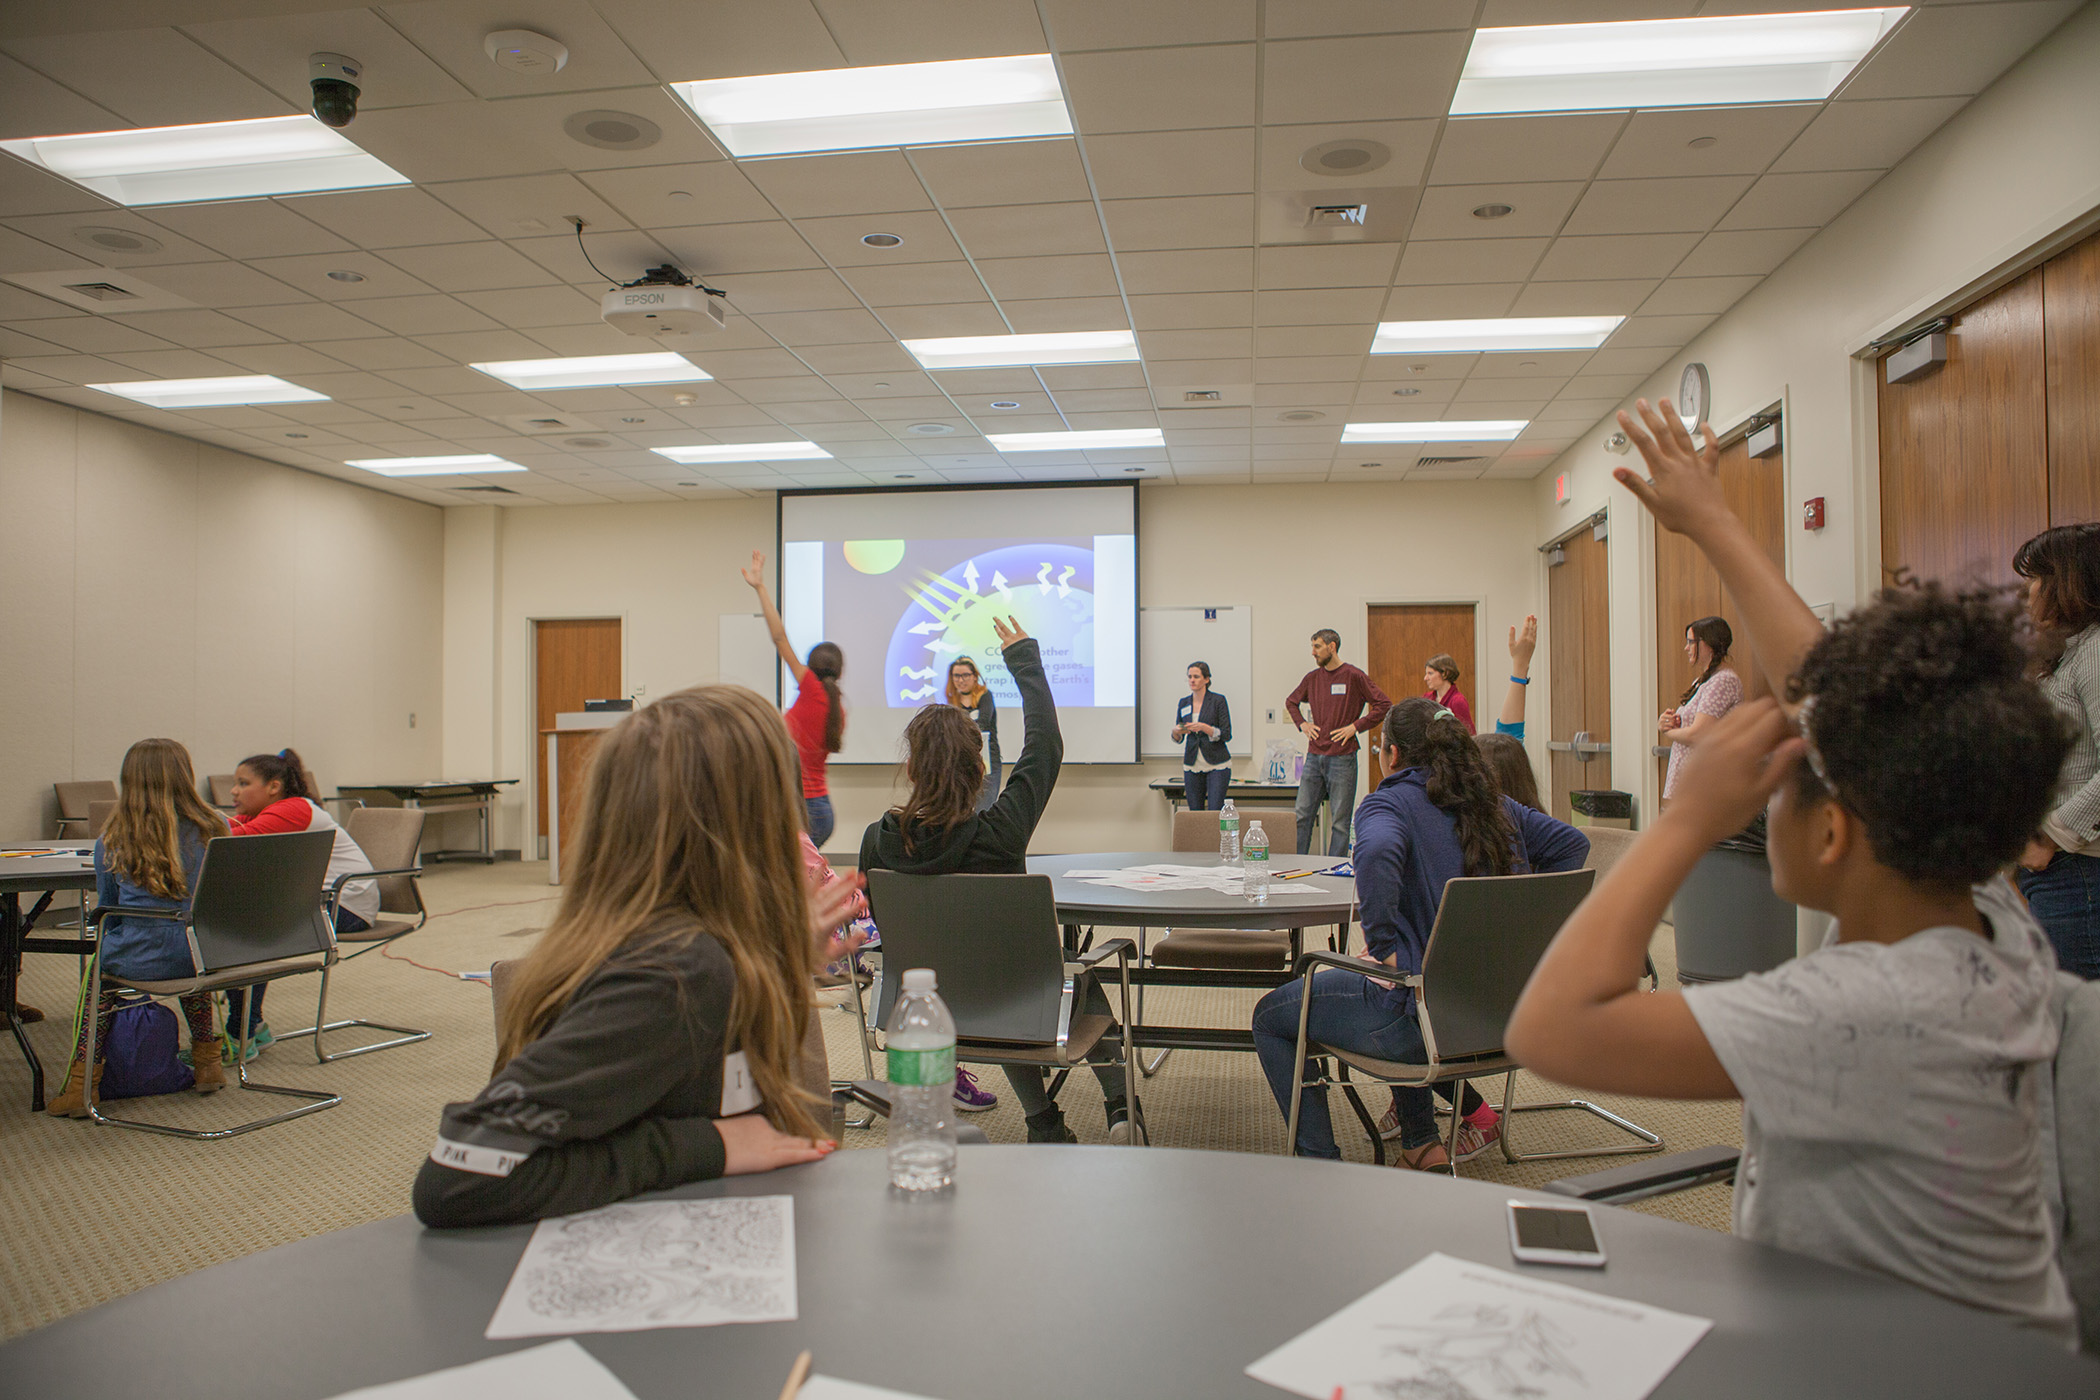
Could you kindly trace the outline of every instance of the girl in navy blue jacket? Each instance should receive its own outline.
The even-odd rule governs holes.
[[[1455,877],[1566,871],[1583,866],[1589,841],[1572,827],[1502,796],[1471,732],[1451,711],[1431,700],[1415,697],[1393,705],[1384,722],[1382,740],[1387,778],[1356,810],[1356,889],[1370,960],[1404,974],[1418,974],[1446,883]],[[1339,968],[1314,974],[1307,1035],[1316,1042],[1388,1060],[1425,1064],[1427,1058],[1410,988]],[[1304,981],[1296,980],[1265,995],[1254,1011],[1253,1030],[1259,1058],[1281,1109],[1287,1112]],[[1398,1089],[1400,1163],[1414,1169],[1443,1169],[1449,1160],[1437,1134],[1431,1090]],[[1308,1089],[1303,1097],[1296,1148],[1300,1154],[1339,1159],[1324,1091]],[[1479,1115],[1484,1106],[1469,1090],[1460,1110]]]

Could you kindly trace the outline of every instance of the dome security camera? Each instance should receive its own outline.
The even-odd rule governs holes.
[[[362,65],[355,59],[336,53],[318,52],[309,56],[309,75],[313,97],[311,110],[314,117],[331,128],[346,127],[356,117]]]

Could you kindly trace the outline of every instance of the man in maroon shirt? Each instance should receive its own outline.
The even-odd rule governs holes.
[[[1331,816],[1328,855],[1339,857],[1347,853],[1358,771],[1358,734],[1380,725],[1392,702],[1360,668],[1339,661],[1339,634],[1323,628],[1312,635],[1311,649],[1316,665],[1287,697],[1286,710],[1308,741],[1308,753],[1295,804],[1298,854],[1309,850],[1322,796],[1329,800]],[[1310,720],[1300,710],[1301,705],[1310,706]]]

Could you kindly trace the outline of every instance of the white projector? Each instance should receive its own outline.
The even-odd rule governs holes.
[[[606,292],[601,301],[601,315],[605,322],[627,334],[645,338],[657,338],[720,330],[726,321],[722,298],[710,294],[699,286],[643,282]]]

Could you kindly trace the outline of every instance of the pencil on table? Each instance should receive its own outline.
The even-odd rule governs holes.
[[[794,1400],[808,1375],[812,1364],[812,1352],[804,1349],[796,1359],[781,1393],[780,1400]]]

